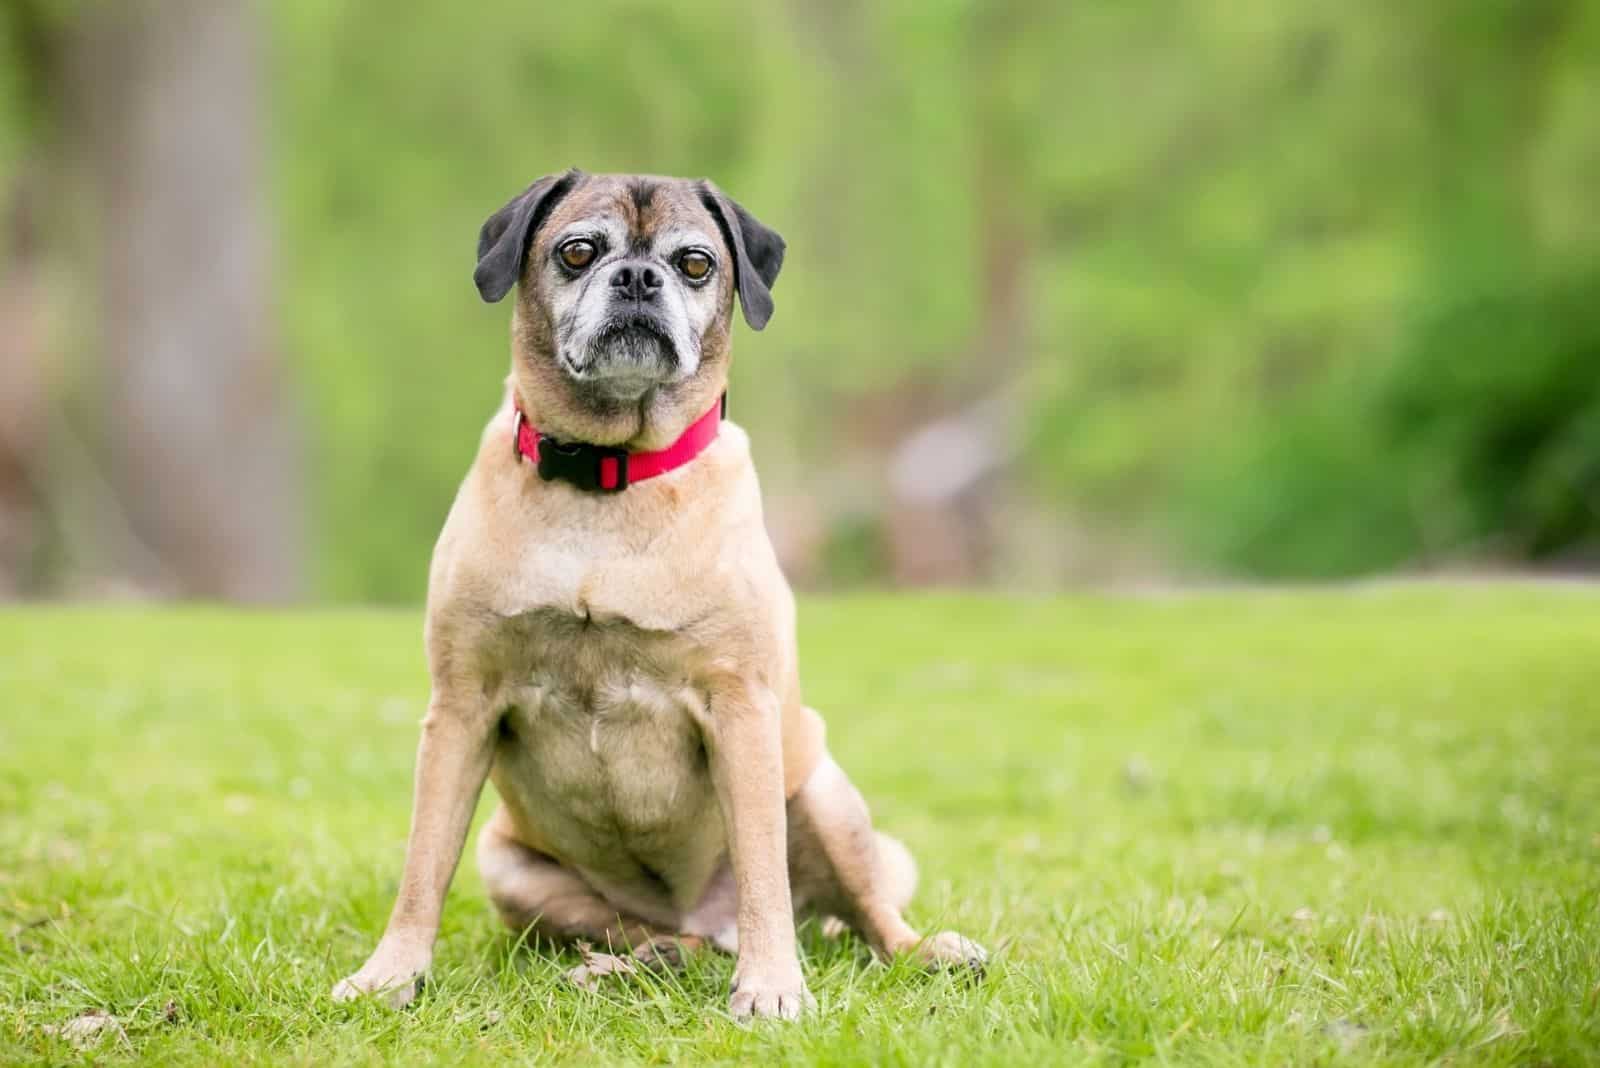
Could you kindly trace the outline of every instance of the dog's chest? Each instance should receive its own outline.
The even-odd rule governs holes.
[[[530,844],[587,870],[629,883],[641,880],[663,882],[674,897],[707,875],[722,847],[721,825],[699,725],[705,700],[696,683],[697,650],[677,634],[649,631],[616,620],[601,622],[549,608],[516,619],[493,655],[504,662],[505,706],[493,780]]]
[[[625,623],[644,635],[662,636],[707,610],[706,595],[694,577],[717,567],[717,542],[683,522],[630,527],[625,516],[607,516],[606,524],[577,522],[542,513],[524,525],[541,533],[526,540],[511,570],[497,577],[490,606],[500,615],[514,621],[532,620],[531,629],[567,637],[563,621],[578,618],[609,625]],[[627,634],[578,634],[585,643],[628,638]]]

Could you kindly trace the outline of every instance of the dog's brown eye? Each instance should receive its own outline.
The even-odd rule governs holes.
[[[562,262],[569,268],[576,270],[581,270],[591,264],[596,256],[597,250],[593,242],[581,238],[564,243],[558,250],[558,254]]]
[[[697,281],[704,279],[710,272],[712,265],[712,260],[706,253],[695,250],[688,250],[681,254],[678,259],[677,264],[681,272],[690,279]]]

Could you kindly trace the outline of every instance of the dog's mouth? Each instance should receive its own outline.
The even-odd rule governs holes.
[[[636,358],[641,362],[648,362],[652,358],[672,364],[676,363],[676,348],[670,335],[661,324],[649,316],[635,314],[610,320],[596,335],[592,346],[596,354]]]
[[[570,375],[579,382],[625,400],[643,394],[674,375],[680,365],[679,353],[671,335],[663,325],[646,315],[630,314],[613,318],[593,334],[589,343],[572,358],[564,353],[562,361]]]
[[[593,333],[574,358],[566,360],[570,369],[580,377],[632,376],[644,372],[660,373],[669,372],[679,363],[676,346],[670,333],[665,326],[646,316],[634,315],[611,319]]]

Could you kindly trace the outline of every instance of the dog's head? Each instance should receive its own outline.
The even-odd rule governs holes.
[[[749,326],[761,330],[773,311],[771,291],[784,257],[784,241],[708,181],[625,175],[591,175],[576,170],[539,179],[488,219],[481,228],[474,279],[484,300],[497,302],[518,286],[513,329],[515,374],[530,416],[550,431],[605,445],[670,437],[709,406],[725,387],[733,301],[737,295]]]

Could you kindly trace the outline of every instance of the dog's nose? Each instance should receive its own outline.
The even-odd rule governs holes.
[[[611,276],[610,285],[615,289],[621,291],[617,295],[623,299],[641,302],[646,302],[654,299],[664,283],[664,276],[651,265],[642,263],[627,263],[618,267]]]

